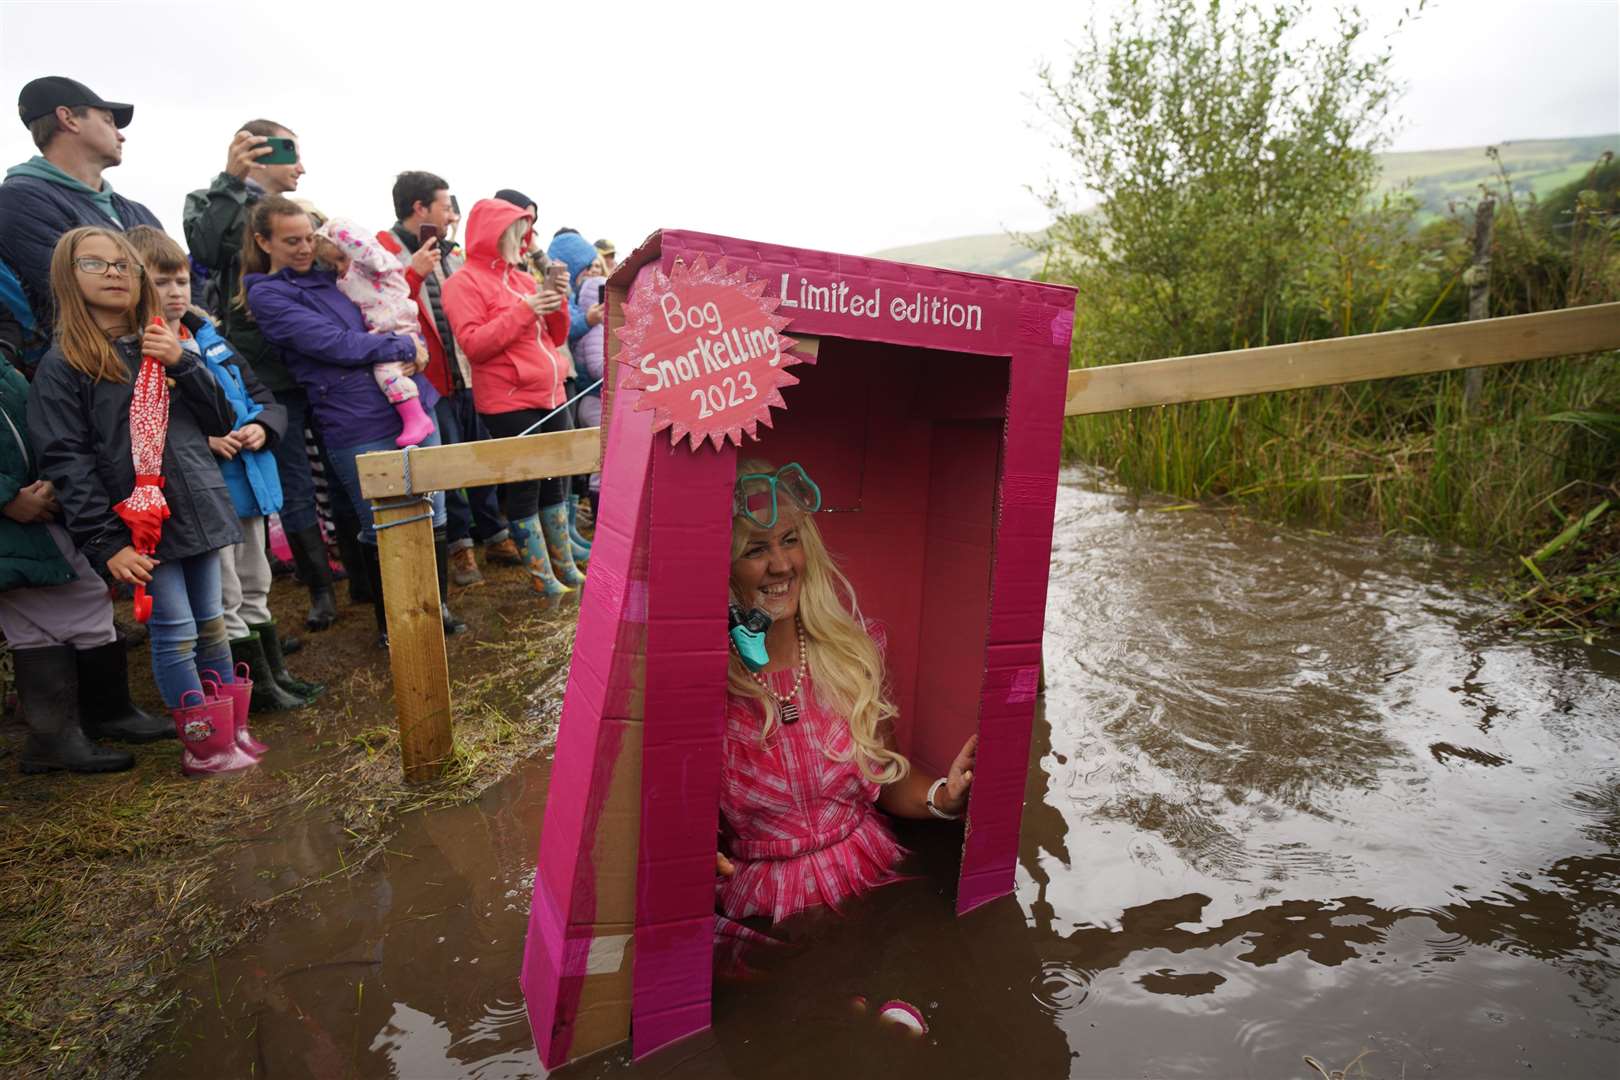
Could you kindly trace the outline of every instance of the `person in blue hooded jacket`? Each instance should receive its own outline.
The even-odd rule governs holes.
[[[602,323],[604,307],[600,302],[581,305],[578,285],[600,256],[595,246],[574,229],[564,227],[555,235],[547,251],[548,259],[562,262],[568,269],[570,316],[569,346],[572,352],[587,332]],[[576,560],[588,559],[591,546],[589,541],[578,532],[577,513],[581,498],[588,495],[589,474],[572,478],[568,514],[570,534],[576,549]],[[571,398],[586,385],[581,380],[577,386],[571,385],[569,393]],[[575,412],[575,427],[583,426]]]
[[[133,105],[105,101],[83,84],[59,75],[29,81],[18,95],[19,113],[40,154],[8,170],[0,189],[0,257],[19,279],[41,333],[48,339],[52,334],[54,310],[50,285],[50,261],[58,240],[67,232],[83,225],[126,230],[141,224],[161,227],[157,217],[143,205],[117,194],[103,176],[103,171],[122,163],[123,131],[133,117]]]
[[[265,520],[282,507],[282,492],[274,447],[285,434],[289,414],[232,348],[205,313],[192,306],[189,260],[177,242],[159,230],[141,225],[128,232],[130,243],[140,255],[161,302],[165,319],[180,327],[181,347],[201,359],[222,389],[236,419],[230,434],[208,438],[242,529],[243,540],[220,551],[222,611],[234,664],[248,663],[253,686],[251,707],[258,712],[302,707],[312,702],[325,687],[298,679],[286,670],[281,639],[268,605],[271,578]]]

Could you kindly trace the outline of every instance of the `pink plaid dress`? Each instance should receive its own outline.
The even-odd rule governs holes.
[[[763,713],[756,701],[728,696],[721,784],[722,841],[735,866],[735,874],[716,885],[721,912],[733,919],[769,914],[774,923],[806,908],[823,905],[837,910],[845,901],[868,890],[900,879],[893,869],[905,854],[874,808],[881,786],[865,778],[854,760],[834,761],[826,753],[845,754],[853,744],[846,718],[818,706],[811,677],[807,673],[799,698],[801,717],[795,724],[778,725],[765,745],[760,741]],[[792,669],[765,675],[774,693],[785,693],[792,687]]]

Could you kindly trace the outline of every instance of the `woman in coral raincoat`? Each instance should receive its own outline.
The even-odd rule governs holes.
[[[562,431],[570,427],[565,387],[568,365],[560,350],[570,330],[565,281],[560,288],[539,288],[521,264],[532,238],[533,214],[502,199],[485,199],[473,206],[467,224],[467,258],[463,269],[445,281],[442,294],[444,311],[470,363],[476,409],[493,437],[517,436],[539,423],[538,431]],[[563,595],[585,581],[573,558],[567,519],[567,476],[505,485],[502,496],[515,539],[521,541],[536,591],[551,598]]]

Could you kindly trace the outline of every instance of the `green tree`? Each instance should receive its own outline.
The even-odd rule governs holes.
[[[1370,48],[1367,21],[1351,8],[1323,35],[1303,0],[1261,6],[1249,0],[1160,0],[1115,18],[1102,38],[1094,25],[1066,68],[1042,70],[1045,99],[1075,169],[1069,183],[1045,193],[1056,224],[1039,244],[1047,258],[1047,276],[1081,286],[1076,350],[1086,365],[1237,348],[1370,329],[1386,318],[1393,296],[1379,273],[1388,245],[1407,242],[1410,201],[1369,202],[1379,172],[1374,153],[1387,141],[1386,124],[1396,93],[1388,47]],[[1072,209],[1091,192],[1104,200],[1094,211]]]

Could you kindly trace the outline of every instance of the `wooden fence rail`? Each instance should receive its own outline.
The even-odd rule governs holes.
[[[1082,369],[1070,373],[1065,413],[1071,416],[1449,371],[1551,357],[1578,355],[1620,348],[1620,302],[1601,305],[1374,334]]]
[[[1064,414],[1072,416],[1439,372],[1620,349],[1620,302],[1579,308],[1377,334],[1074,370],[1069,376]],[[452,746],[450,689],[433,556],[432,528],[415,497],[432,491],[594,472],[600,462],[600,429],[588,429],[363,455],[358,460],[362,492],[373,504],[378,534],[404,774],[411,782],[434,778],[447,760]]]

